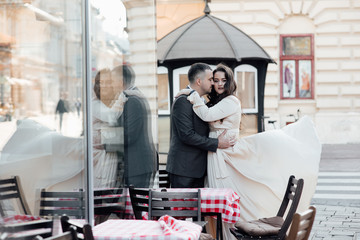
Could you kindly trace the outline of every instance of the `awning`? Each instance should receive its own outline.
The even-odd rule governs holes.
[[[171,60],[190,59],[207,59],[211,58],[232,59],[236,59],[238,62],[244,59],[266,60],[269,63],[275,63],[273,59],[268,55],[264,49],[249,36],[233,25],[211,15],[209,9],[205,9],[205,15],[204,15],[185,24],[174,30],[158,41],[157,52],[158,59],[160,63]]]

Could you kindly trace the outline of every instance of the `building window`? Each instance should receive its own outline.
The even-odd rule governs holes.
[[[159,154],[168,153],[169,148],[170,130],[170,91],[168,75],[168,69],[162,66],[157,68],[158,86],[158,113],[159,115],[157,123],[158,129],[158,150]]]
[[[242,106],[242,113],[258,113],[258,105],[257,98],[258,100],[257,91],[258,87],[257,86],[257,69],[250,65],[245,64],[239,66],[235,68],[235,78],[237,85],[237,89],[236,96],[240,99]]]
[[[280,35],[280,53],[281,85],[281,99],[313,99],[314,82],[313,71],[314,62],[313,39],[313,34],[308,34],[306,35]]]
[[[184,67],[178,68],[173,71],[173,96],[177,96],[175,95],[182,89],[186,88],[189,84],[188,76],[188,72],[190,68],[190,66],[186,66]],[[209,64],[209,65],[213,70],[217,67],[214,65]]]
[[[184,67],[178,68],[173,71],[173,96],[177,96],[175,95],[182,89],[186,88],[189,84],[188,77],[187,78],[188,71],[190,68],[190,66],[188,66]]]
[[[168,75],[168,71],[167,68],[163,67],[158,67],[157,73],[158,81],[158,111],[159,115],[169,115],[170,113],[170,100]]]

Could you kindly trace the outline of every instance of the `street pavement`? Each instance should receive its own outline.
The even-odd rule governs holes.
[[[338,239],[339,240],[360,240],[360,144],[338,144],[334,145],[323,145],[323,149],[320,164],[320,171],[316,191],[311,204],[316,206],[317,210],[312,232],[309,239],[316,240]]]

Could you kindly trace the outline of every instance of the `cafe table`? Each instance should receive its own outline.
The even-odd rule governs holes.
[[[240,197],[236,192],[229,188],[201,188],[201,213],[221,213],[221,217],[223,222],[231,223],[235,223],[240,220]],[[130,219],[135,217],[132,209],[130,196],[127,194],[125,214],[129,216]],[[167,188],[167,191],[197,191],[197,188],[178,188],[174,189],[170,188]],[[147,215],[145,215],[143,219],[147,219]],[[161,189],[159,187],[159,192]]]
[[[199,239],[201,231],[201,226],[189,221],[178,220],[166,215],[156,221],[152,220],[128,220],[114,219],[106,221],[93,227],[93,235],[95,240],[195,240]]]
[[[216,216],[217,220],[217,226],[220,231],[217,232],[217,239],[223,239],[221,222],[228,223],[235,223],[240,220],[240,197],[236,192],[229,188],[201,188],[201,211],[203,216]],[[132,209],[131,202],[129,194],[127,194],[126,206],[125,211],[126,215],[130,218],[134,218],[134,214]],[[197,188],[178,188],[174,189],[170,188],[167,188],[167,191],[197,191]],[[147,219],[146,213],[142,218]]]

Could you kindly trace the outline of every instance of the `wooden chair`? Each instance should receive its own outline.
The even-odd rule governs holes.
[[[126,196],[122,188],[111,188],[109,189],[100,189],[94,190],[94,208],[95,220],[95,224],[101,223],[105,221],[109,218],[111,214],[115,214],[118,218],[123,219],[125,214],[126,202]]]
[[[8,200],[12,199],[17,200],[20,209],[22,213],[21,214],[31,215],[30,209],[25,199],[23,191],[21,186],[20,179],[18,176],[13,176],[15,177],[0,180],[0,213],[1,217],[6,215],[1,203],[4,200]]]
[[[290,230],[286,240],[306,240],[309,238],[314,221],[316,213],[316,209],[315,206],[310,206],[309,209],[302,213],[295,213],[292,222]]]
[[[159,187],[162,188],[170,188],[170,182],[168,172],[165,170],[159,170]]]
[[[0,239],[13,240],[30,240],[39,235],[40,236],[44,238],[49,237],[52,235],[53,227],[53,220],[33,220],[35,221],[30,221],[19,223],[1,225],[0,228]]]
[[[100,189],[94,190],[94,214],[97,215],[103,215],[107,216],[113,213],[117,215],[119,218],[123,218],[125,212],[126,196],[124,193],[124,189],[120,188],[113,188],[109,189]]]
[[[77,235],[79,239],[88,240],[94,240],[94,238],[91,225],[87,223],[83,225],[81,225],[70,220],[68,216],[64,215],[60,218],[60,219],[63,232],[69,231],[72,228],[74,228],[78,234]],[[81,236],[83,237],[79,237],[79,235]]]
[[[290,225],[299,203],[304,183],[303,179],[296,179],[294,176],[290,176],[283,200],[276,216],[271,218],[264,218],[252,221],[246,222],[239,221],[235,224],[235,228],[230,228],[231,233],[239,240],[252,239],[278,239],[280,240],[285,239],[287,231]],[[284,219],[284,215],[290,202],[291,201],[290,207],[287,214]]]
[[[134,186],[130,186],[129,189],[129,193],[133,210],[134,214],[136,219],[143,219],[142,217],[142,213],[145,212],[149,212],[149,208],[148,204],[149,202],[149,198],[150,190],[148,189],[138,188],[134,188]]]
[[[60,216],[64,215],[71,216],[75,218],[81,218],[79,219],[85,218],[85,208],[84,193],[85,192],[81,191],[59,192],[49,191],[42,189],[41,194],[39,215],[42,217],[55,216]]]
[[[202,212],[201,215],[202,217],[211,216],[216,216],[216,239],[219,240],[223,240],[223,236],[222,221],[222,213],[216,212]]]
[[[150,190],[148,204],[149,202],[149,219],[156,219],[164,215],[168,215],[177,218],[194,218],[196,223],[203,227],[207,224],[201,221],[201,193],[199,188],[197,191],[186,191],[188,192],[180,191],[173,191],[169,192],[164,189],[165,191]]]
[[[47,191],[44,189],[42,189],[41,194],[40,206],[40,210],[39,215],[43,217],[50,216],[60,216],[65,215],[80,219],[85,217],[85,192],[81,190],[79,191],[61,192]],[[111,189],[102,189],[94,191],[94,215],[106,216],[102,218],[96,223],[99,223],[106,220],[108,216],[112,213],[116,214],[121,219],[125,211],[125,199],[126,197],[123,192],[123,189],[119,188],[115,188]]]

